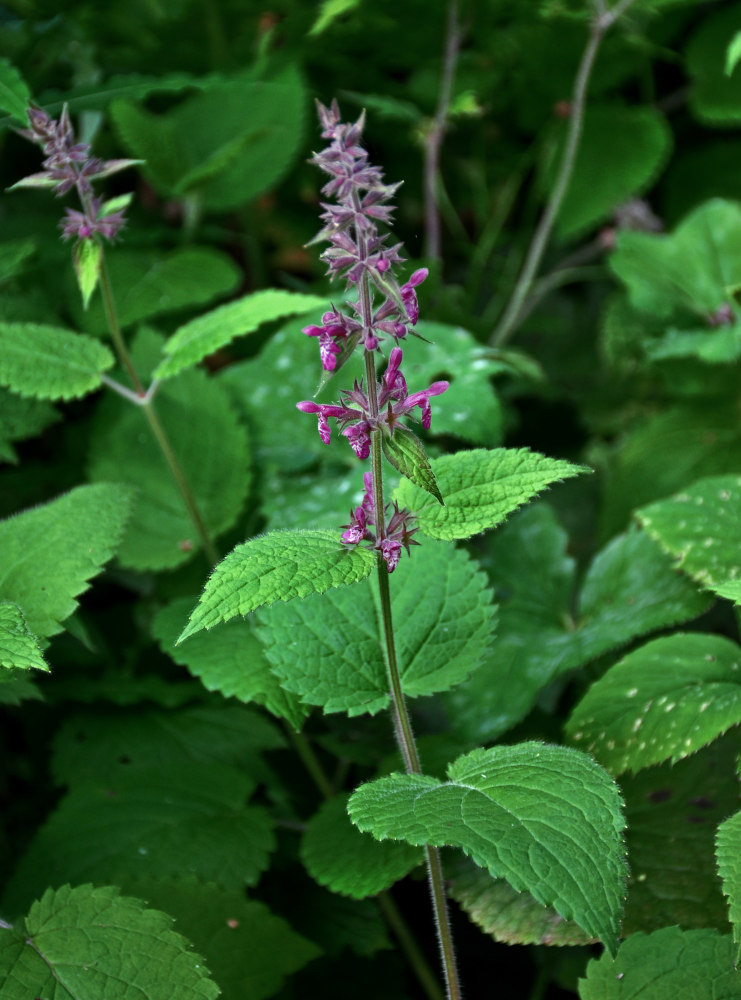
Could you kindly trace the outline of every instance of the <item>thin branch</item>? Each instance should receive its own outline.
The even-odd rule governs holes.
[[[440,150],[447,127],[447,120],[451,98],[454,75],[461,41],[461,34],[458,16],[458,0],[450,0],[448,14],[446,41],[437,107],[433,121],[425,139],[424,178],[425,222],[425,252],[428,257],[438,259],[441,254],[441,234],[438,192]]]
[[[550,198],[534,234],[521,272],[507,306],[489,341],[495,346],[502,346],[513,333],[519,321],[522,308],[530,290],[572,177],[583,129],[587,90],[597,54],[606,34],[619,17],[623,15],[636,0],[621,0],[612,8],[599,12],[592,22],[586,46],[576,75],[570,107],[570,123],[558,173]]]

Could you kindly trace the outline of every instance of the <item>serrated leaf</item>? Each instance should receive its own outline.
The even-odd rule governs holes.
[[[565,237],[571,237],[608,217],[617,206],[647,189],[656,179],[668,161],[672,146],[672,134],[664,116],[654,107],[601,106],[587,108],[584,118],[583,133],[575,160],[572,177],[557,218],[558,231]],[[542,186],[544,191],[552,190],[561,155],[552,157],[543,171]],[[560,122],[553,128],[560,133],[559,145],[564,146],[567,122]],[[606,159],[612,165],[610,170],[603,169]],[[552,146],[546,146],[551,152],[555,152]]]
[[[650,934],[636,933],[622,943],[615,958],[605,953],[599,960],[592,959],[587,966],[586,978],[579,981],[579,997],[583,1000],[695,1000],[717,1000],[721,997],[728,1000],[741,997],[741,980],[733,965],[733,946],[731,937],[710,929],[682,930],[678,927],[667,927]]]
[[[112,368],[116,361],[108,347],[93,338],[61,328],[33,323],[0,323],[0,382],[22,396],[40,399],[66,400],[83,396],[100,386],[102,373]]]
[[[95,239],[81,239],[74,248],[73,257],[74,268],[82,298],[83,308],[87,309],[91,296],[97,285],[99,279],[102,262],[102,247]]]
[[[404,480],[394,494],[400,507],[407,507],[414,513],[420,530],[431,537],[446,540],[467,538],[492,528],[504,521],[508,515],[553,483],[589,471],[586,467],[574,465],[566,461],[551,459],[527,449],[510,449],[500,448],[492,450],[477,449],[444,456],[431,462],[445,506],[433,505],[420,488]]]
[[[222,306],[179,327],[164,345],[164,351],[168,356],[155,370],[154,377],[161,379],[168,378],[186,368],[196,364],[209,354],[228,344],[237,337],[257,330],[261,324],[287,316],[305,313],[311,310],[320,308],[325,304],[325,300],[316,296],[297,293],[279,289],[266,289],[246,296]]]
[[[273,608],[258,616],[258,632],[270,663],[283,686],[299,695],[304,702],[322,706],[325,712],[347,711],[349,715],[378,712],[389,704],[389,685],[379,630],[380,615],[375,585],[363,582],[351,589],[345,588]],[[448,544],[427,542],[399,565],[391,582],[392,611],[396,626],[397,656],[403,692],[409,697],[433,694],[455,685],[475,671],[491,644],[497,612],[484,576],[466,553]]]
[[[571,946],[595,943],[597,939],[584,931],[572,921],[565,920],[552,908],[541,905],[529,893],[517,892],[503,879],[494,879],[483,869],[467,865],[465,869],[448,878],[450,895],[482,930],[496,941],[511,944],[531,944],[557,946]]]
[[[620,782],[624,797],[627,826],[626,839],[631,870],[623,929],[625,936],[640,931],[650,931],[675,923],[687,928],[713,926],[724,931],[728,930],[728,913],[714,859],[714,837],[719,823],[738,808],[738,789],[735,779],[738,739],[735,731],[673,765],[668,763],[644,769],[635,775],[624,775]]]
[[[722,823],[718,828],[716,839],[716,853],[718,865],[718,872],[722,881],[724,894],[728,899],[730,920],[733,926],[733,933],[736,950],[734,965],[738,967],[741,950],[741,812],[737,812]]]
[[[14,65],[8,59],[0,59],[0,109],[10,114],[16,121],[22,123],[23,127],[28,127],[28,109],[31,102],[31,94],[27,85]]]
[[[29,628],[21,608],[16,604],[5,601],[0,603],[0,668],[37,669],[48,671],[49,669],[40,650],[38,640]]]
[[[228,254],[209,247],[189,246],[165,253],[160,251],[121,249],[110,255],[107,264],[116,301],[117,316],[121,327],[126,328],[147,319],[182,309],[203,306],[234,291],[241,281],[241,273]],[[83,328],[97,335],[105,335],[108,331],[108,322],[101,296],[92,300],[86,312],[79,304],[79,295],[70,296],[70,307]]]
[[[199,631],[240,615],[244,616],[265,605],[324,592],[332,588],[358,582],[370,573],[376,562],[374,553],[363,548],[343,546],[334,532],[316,531],[277,531],[256,537],[236,547],[212,572],[188,624],[178,639],[178,644]]]
[[[741,483],[739,476],[719,476],[702,479],[675,496],[640,509],[635,515],[651,536],[676,559],[676,565],[688,574],[702,586],[741,605]]]
[[[61,631],[61,622],[73,612],[77,605],[76,597],[87,589],[88,582],[114,554],[129,512],[132,496],[128,487],[107,483],[78,487],[48,503],[20,513],[0,523],[0,564],[2,571],[0,582],[0,597],[21,606],[29,628],[35,635],[44,638]]]
[[[524,742],[515,746],[473,750],[450,765],[447,784],[422,775],[394,774],[362,786],[352,794],[347,809],[355,825],[379,838],[403,839],[409,843],[460,847],[478,865],[488,869],[492,877],[504,877],[517,891],[527,890],[541,903],[554,906],[560,914],[601,939],[613,954],[616,949],[626,873],[622,835],[624,824],[619,790],[607,773],[585,755],[565,748]]]
[[[93,480],[120,479],[136,490],[131,519],[117,554],[123,565],[139,570],[172,568],[189,560],[201,543],[180,493],[143,412],[125,400],[111,394],[99,408],[90,442],[87,474]],[[249,452],[246,434],[220,385],[201,371],[189,371],[163,385],[153,403],[212,539],[233,526],[240,513],[249,488]],[[134,361],[149,350],[159,351],[160,339],[141,333],[134,345]]]
[[[199,956],[191,951],[189,942],[172,929],[172,917],[146,907],[141,900],[121,896],[118,887],[82,885],[74,888],[65,885],[55,891],[48,889],[17,928],[0,930],[0,986],[4,1000],[27,1000],[31,997],[54,996],[55,1000],[103,1000],[123,1000],[136,994],[146,996],[148,1000],[170,1000],[176,994],[180,1000],[216,1000],[220,992]]]
[[[659,638],[633,651],[594,683],[574,710],[565,729],[572,740],[590,752],[614,774],[638,770],[670,759],[673,763],[693,753],[741,721],[741,648],[724,637],[707,634],[679,633]]]
[[[617,248],[610,258],[610,268],[627,285],[632,306],[666,319],[677,311],[697,326],[698,317],[703,322],[720,307],[731,302],[732,292],[741,282],[741,207],[733,202],[715,198],[700,205],[684,219],[670,235],[625,231],[620,233]]]
[[[230,765],[190,761],[145,769],[140,767],[129,773],[122,770],[115,779],[103,782],[90,781],[71,791],[45,822],[14,869],[3,896],[4,911],[17,914],[44,886],[61,884],[65,879],[119,884],[133,876],[176,878],[185,871],[233,890],[256,884],[275,845],[271,820],[263,808],[244,804],[255,783],[247,775]]]
[[[385,435],[382,438],[383,452],[389,462],[397,471],[423,490],[433,496],[440,504],[444,505],[435,477],[421,441],[408,429],[400,425],[394,429],[393,435],[389,437]]]
[[[369,834],[363,834],[351,823],[347,813],[347,795],[340,795],[324,803],[308,823],[301,842],[300,854],[303,864],[315,880],[332,891],[358,899],[376,895],[392,885],[424,860],[424,854],[421,848],[398,842],[389,841],[379,842]]]
[[[320,954],[320,948],[294,931],[287,921],[276,915],[263,903],[246,899],[243,892],[225,890],[211,884],[204,884],[193,878],[181,877],[176,882],[132,880],[127,883],[126,891],[138,895],[175,918],[175,929],[186,936],[203,956],[207,966],[221,990],[221,1000],[265,1000],[277,993],[286,978]]]
[[[540,503],[517,514],[508,525],[489,540],[485,560],[495,591],[502,596],[500,626],[491,656],[467,682],[444,696],[449,708],[450,724],[461,738],[479,742],[491,741],[530,712],[540,692],[556,679],[639,636],[698,615],[707,609],[708,601],[692,583],[674,572],[670,560],[650,538],[635,528],[613,540],[596,555],[585,576],[581,591],[577,592],[574,562],[567,554],[568,538],[549,507]]]
[[[183,644],[176,646],[176,641],[186,624],[196,599],[183,598],[169,604],[158,613],[153,622],[153,632],[163,650],[179,664],[186,666],[193,675],[199,678],[208,691],[218,691],[227,698],[234,697],[243,702],[255,702],[264,706],[275,716],[286,719],[296,730],[300,730],[309,711],[308,707],[301,705],[297,696],[284,690],[271,670],[262,646],[254,632],[252,622],[243,620],[226,622],[207,634],[193,636]]]

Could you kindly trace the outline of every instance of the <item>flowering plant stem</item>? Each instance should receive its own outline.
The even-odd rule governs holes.
[[[153,396],[145,392],[123,337],[118,320],[111,281],[105,258],[105,251],[101,249],[101,263],[99,280],[109,329],[114,346],[121,363],[129,375],[137,393],[141,398],[141,406],[153,436],[160,449],[180,493],[189,516],[200,539],[205,556],[213,567],[219,560],[219,555],[212,540],[186,476],[156,411]]]

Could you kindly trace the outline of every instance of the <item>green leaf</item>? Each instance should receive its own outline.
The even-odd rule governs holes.
[[[126,890],[147,899],[149,903],[175,917],[175,928],[188,938],[203,956],[207,966],[222,991],[222,1000],[266,1000],[277,993],[286,978],[320,954],[320,949],[310,941],[295,932],[287,922],[272,912],[263,903],[246,899],[243,892],[223,890],[212,884],[204,884],[191,877],[180,877],[177,882],[129,880]]]
[[[256,537],[236,547],[212,572],[188,624],[179,637],[178,644],[199,631],[240,615],[244,616],[265,605],[324,592],[332,588],[358,582],[368,575],[375,565],[375,554],[369,550],[343,546],[334,532],[316,531],[277,531]]]
[[[38,245],[32,238],[26,238],[4,241],[0,245],[0,283],[7,281],[23,270],[23,265],[35,254]]]
[[[66,400],[83,396],[100,386],[102,373],[113,367],[115,360],[109,348],[93,338],[61,328],[31,323],[0,323],[0,383],[23,396],[44,399]]]
[[[14,870],[5,890],[3,905],[6,912],[17,913],[45,886],[59,884],[66,878],[77,883],[87,881],[120,884],[135,876],[177,878],[185,871],[233,890],[255,884],[268,864],[269,854],[276,846],[269,816],[261,807],[244,805],[255,784],[243,771],[229,765],[191,760],[154,768],[121,769],[115,780],[85,782],[66,796],[37,833]]]
[[[621,779],[627,825],[626,839],[632,875],[629,883],[623,929],[625,936],[638,931],[650,931],[676,922],[685,928],[714,926],[724,931],[728,929],[728,913],[714,859],[714,839],[718,824],[738,808],[738,787],[735,781],[739,739],[735,731],[673,765],[668,763],[644,769],[635,775],[624,775]]]
[[[536,743],[526,743],[471,751],[449,766],[447,784],[422,775],[394,774],[362,786],[352,794],[348,807],[352,821],[363,831],[370,831],[379,839],[402,839],[410,843],[459,847],[495,878],[504,877],[516,891],[528,890],[540,903],[554,906],[563,917],[575,920],[584,930],[600,938],[613,954],[616,949],[626,874],[622,836],[623,824],[620,793],[610,776],[584,754],[564,748]]]
[[[325,712],[347,711],[350,716],[378,712],[389,704],[387,674],[378,623],[381,619],[375,581],[274,607],[258,616],[258,631],[268,658],[283,686],[299,695],[304,702],[321,706]],[[391,581],[392,609],[396,627],[397,655],[403,692],[409,697],[433,694],[457,684],[475,670],[490,647],[497,613],[485,577],[466,553],[449,544],[427,542],[399,565]]]
[[[0,605],[0,668],[37,669],[49,671],[40,649],[38,640],[28,627],[21,608],[16,604],[4,600]]]
[[[172,929],[172,917],[146,907],[141,900],[120,896],[118,887],[82,885],[74,888],[65,885],[55,891],[48,889],[15,929],[0,930],[0,986],[5,1000],[27,1000],[31,997],[53,996],[57,1000],[124,1000],[137,994],[151,1000],[171,1000],[174,994],[181,1000],[216,1000],[220,992],[199,956],[190,950],[189,942]]]
[[[28,108],[31,102],[31,94],[27,85],[14,65],[8,59],[0,59],[0,109],[8,113],[25,127],[29,126],[28,115]]]
[[[200,546],[200,538],[190,518],[180,492],[140,408],[112,394],[100,405],[91,437],[87,474],[93,480],[119,479],[137,489],[131,520],[118,552],[121,564],[140,570],[172,568],[186,562]],[[249,452],[246,434],[220,385],[201,371],[189,371],[163,385],[155,398],[156,414],[169,439],[212,539],[232,527],[239,516],[249,488]],[[135,364],[144,348],[158,350],[160,341],[140,334],[134,346]]]
[[[25,440],[37,435],[60,419],[60,415],[56,409],[47,402],[17,395],[4,388],[0,388],[0,460],[16,464],[17,458],[13,442]]]
[[[169,604],[156,615],[152,626],[153,632],[161,647],[176,663],[186,666],[193,675],[199,678],[208,691],[217,691],[226,697],[234,697],[243,702],[255,702],[264,706],[275,716],[286,719],[296,730],[300,730],[309,710],[306,706],[301,705],[297,696],[283,689],[272,670],[250,620],[230,621],[219,626],[206,635],[195,635],[179,646],[175,643],[187,622],[188,616],[194,605],[194,599],[183,598]]]
[[[191,246],[164,253],[160,251],[119,249],[107,261],[116,301],[117,315],[121,327],[126,328],[147,319],[182,309],[203,306],[234,291],[241,281],[241,273],[229,256],[212,248]],[[108,324],[102,296],[92,300],[86,312],[80,308],[79,298],[76,294],[70,304],[80,325],[90,332],[101,335],[108,334]]]
[[[617,248],[610,258],[611,269],[627,285],[632,305],[639,309],[667,319],[677,310],[697,325],[699,317],[703,322],[723,304],[731,304],[733,291],[741,284],[741,207],[733,202],[716,198],[702,204],[683,220],[672,234],[656,234],[626,231],[620,233]]]
[[[323,0],[321,8],[312,26],[308,31],[309,36],[314,36],[319,34],[326,30],[336,19],[349,12],[354,10],[359,6],[360,0]]]
[[[88,582],[113,555],[122,533],[131,505],[131,491],[119,484],[101,483],[81,486],[48,503],[20,513],[0,523],[0,564],[2,571],[0,582],[0,597],[21,606],[30,631],[43,638],[61,632],[61,624],[77,607],[76,597],[87,589]]]
[[[241,768],[255,780],[266,772],[260,758],[264,751],[285,747],[285,740],[269,721],[254,711],[237,704],[191,705],[168,711],[139,704],[132,710],[113,709],[98,704],[92,712],[75,714],[65,722],[55,736],[51,769],[54,780],[60,785],[74,787],[88,783],[112,784],[138,770],[145,772],[151,769],[153,759],[161,766],[176,767],[192,762],[198,766],[210,762]]]
[[[332,891],[358,899],[376,895],[392,885],[424,860],[423,851],[418,847],[391,841],[379,842],[370,835],[361,833],[352,824],[347,814],[347,795],[340,795],[324,803],[308,823],[301,842],[301,860],[314,879]]]
[[[741,56],[741,32],[737,32],[731,40],[726,51],[725,76],[731,76]]]
[[[166,114],[155,115],[126,103],[118,103],[112,110],[113,119],[122,141],[132,155],[148,162],[145,171],[156,188],[161,194],[195,197],[208,209],[224,211],[238,207],[277,183],[288,169],[302,143],[305,97],[304,86],[296,67],[289,65],[271,79],[258,81],[237,78],[215,83],[203,92],[188,98]]]
[[[693,753],[741,721],[741,648],[724,637],[699,633],[679,633],[659,638],[630,653],[591,686],[567,723],[566,730],[572,740],[590,752],[613,773],[619,774],[626,770],[636,771],[671,758],[673,763]]]
[[[81,239],[76,245],[73,252],[73,260],[74,268],[82,298],[83,308],[87,309],[91,297],[98,283],[102,264],[102,246],[95,239]]]
[[[616,957],[605,954],[598,960],[592,958],[587,967],[586,978],[579,981],[579,995],[582,1000],[695,1000],[717,1000],[721,997],[731,1000],[741,997],[741,981],[733,963],[734,957],[731,937],[722,935],[714,930],[683,930],[678,927],[667,927],[650,934],[635,934],[622,943]]]
[[[161,379],[170,377],[186,368],[196,364],[209,354],[228,344],[237,337],[257,330],[261,324],[287,316],[305,313],[325,306],[325,300],[317,296],[308,295],[277,289],[267,289],[246,296],[222,306],[179,327],[166,343],[163,349],[168,356],[154,372],[154,377]]]
[[[636,515],[644,527],[676,561],[676,565],[690,575],[702,586],[741,605],[741,513],[741,479],[737,476],[718,476],[702,479],[675,496],[640,509]]]
[[[718,865],[718,872],[723,883],[723,892],[728,899],[730,920],[733,926],[733,936],[737,949],[733,965],[738,966],[741,953],[741,812],[737,812],[724,821],[718,828],[716,840],[716,853]]]
[[[701,614],[708,606],[708,599],[672,569],[670,560],[653,541],[635,528],[613,540],[595,557],[578,592],[573,562],[566,554],[568,539],[551,509],[541,503],[521,512],[488,542],[486,561],[496,592],[502,594],[498,639],[488,660],[467,682],[444,697],[448,703],[450,724],[460,737],[471,741],[491,741],[530,712],[540,692],[556,679],[639,636]]]
[[[417,517],[420,530],[431,537],[446,540],[467,538],[492,528],[504,521],[508,515],[553,483],[589,471],[586,467],[574,465],[566,461],[551,459],[527,449],[500,449],[488,450],[480,449],[443,456],[430,463],[446,506],[433,505],[420,488],[404,480],[394,494],[399,506],[409,508]]]
[[[413,483],[437,499],[440,504],[444,505],[435,477],[421,441],[410,431],[399,424],[395,429],[391,437],[383,436],[382,441],[384,455],[394,468]]]
[[[485,870],[467,864],[464,870],[454,873],[450,883],[450,894],[478,927],[496,941],[508,944],[531,944],[561,946],[571,946],[595,943],[597,939],[584,932],[576,923],[564,919],[552,908],[543,906],[527,893],[516,892],[504,879],[493,879]]]
[[[578,148],[571,180],[558,215],[557,223],[560,234],[570,238],[608,217],[616,207],[641,193],[653,184],[668,161],[672,146],[672,134],[664,116],[653,107],[602,106],[587,108],[584,118],[583,135]],[[560,162],[568,124],[564,120],[553,127],[558,134],[558,147],[553,143],[546,147],[551,156],[542,173],[542,188],[546,193],[552,189]],[[605,162],[610,162],[610,170],[605,170]]]

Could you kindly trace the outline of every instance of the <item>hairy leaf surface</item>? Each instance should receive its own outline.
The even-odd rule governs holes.
[[[718,827],[716,842],[716,852],[719,874],[723,884],[723,892],[728,899],[730,920],[733,926],[733,935],[736,948],[735,964],[737,967],[741,950],[741,812],[736,812]]]
[[[447,784],[426,776],[394,774],[362,786],[351,796],[347,811],[359,829],[372,832],[378,839],[403,839],[410,843],[457,846],[494,877],[504,877],[517,891],[528,890],[541,904],[552,905],[565,918],[575,920],[585,931],[601,938],[613,954],[616,949],[626,874],[622,833],[624,825],[620,794],[612,779],[586,755],[561,747],[526,743],[472,751],[449,766]]]
[[[375,555],[368,550],[343,546],[334,532],[316,531],[277,531],[256,537],[238,546],[218,565],[209,578],[200,599],[178,641],[180,642],[204,628],[209,629],[220,622],[251,613],[261,606],[324,592],[332,588],[357,582],[369,574],[375,564]]]
[[[0,382],[18,394],[38,399],[63,400],[82,397],[100,386],[102,373],[113,367],[115,360],[110,350],[96,339],[61,328],[39,324],[1,322],[0,327]]]
[[[130,508],[132,495],[128,486],[100,483],[79,487],[45,504],[23,512],[0,523],[0,597],[21,606],[29,628],[35,635],[44,638],[61,631],[61,624],[77,607],[76,597],[87,589],[88,582],[114,554],[123,531]]]
[[[21,609],[17,604],[5,601],[0,603],[0,668],[37,669],[48,671],[48,667],[42,655],[37,637],[31,632]]]
[[[523,449],[498,449],[491,450],[477,449],[440,457],[431,463],[445,506],[435,503],[418,487],[407,481],[401,483],[395,494],[400,507],[409,507],[417,517],[420,530],[431,537],[446,540],[467,538],[497,526],[510,514],[551,484],[589,471],[586,467],[578,466]]]
[[[82,885],[72,888],[65,885],[55,891],[48,889],[39,901],[33,903],[27,916],[13,930],[0,929],[0,987],[4,1000],[28,1000],[32,997],[52,997],[56,1000],[127,1000],[131,997],[144,996],[149,1000],[171,1000],[175,994],[179,1000],[216,1000],[220,992],[199,955],[195,954],[187,940],[172,929],[172,917],[147,907],[142,900],[121,896],[117,887]]]
[[[389,704],[387,671],[381,645],[381,620],[374,581],[272,608],[259,616],[258,634],[265,645],[266,654],[282,684],[310,704],[321,705],[325,712],[347,711],[350,716],[378,712]],[[485,576],[465,552],[448,543],[427,542],[402,561],[391,579],[391,600],[396,629],[397,656],[403,692],[410,697],[433,694],[457,684],[477,668],[490,647],[497,614]]]

